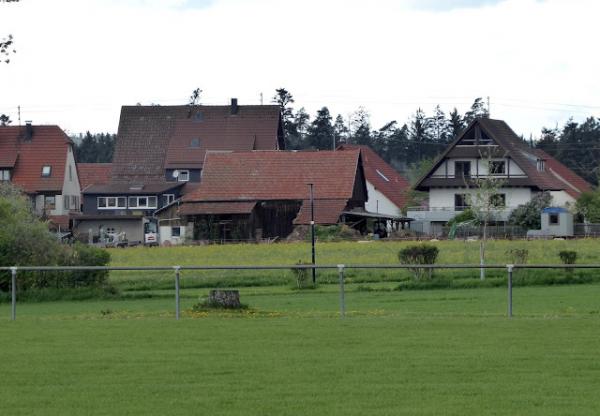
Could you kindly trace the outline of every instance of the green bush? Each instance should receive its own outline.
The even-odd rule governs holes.
[[[108,251],[82,245],[68,246],[61,244],[52,233],[48,231],[47,224],[39,219],[32,210],[31,205],[25,196],[21,194],[19,190],[9,184],[0,184],[0,253],[0,266],[104,266],[109,263],[110,257]],[[18,290],[23,291],[32,289],[51,288],[58,289],[88,286],[96,288],[107,284],[107,271],[19,271],[18,276]],[[8,291],[10,287],[10,272],[0,272],[0,291]]]
[[[577,252],[575,251],[568,250],[564,250],[559,252],[559,256],[561,260],[564,264],[570,265],[571,264],[575,264],[577,259]],[[565,268],[565,272],[572,273],[574,269],[570,268]]]
[[[465,209],[450,220],[449,220],[447,224],[448,226],[452,226],[454,224],[458,224],[469,221],[472,221],[476,219],[475,215],[471,209]]]
[[[564,250],[559,252],[559,256],[561,260],[564,264],[575,264],[577,259],[577,251]]]
[[[411,245],[399,251],[398,256],[401,264],[417,265],[422,264],[435,264],[439,253],[439,249],[435,245],[425,244]],[[410,269],[417,280],[421,279],[425,274],[427,269],[429,278],[431,278],[433,269],[428,269],[416,267]]]

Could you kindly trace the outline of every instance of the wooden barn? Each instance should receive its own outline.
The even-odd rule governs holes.
[[[284,238],[290,234],[296,225],[309,225],[311,220],[310,194],[312,185],[315,224],[328,225],[344,222],[357,223],[356,218],[365,214],[365,203],[367,199],[367,189],[359,150],[340,152],[327,151],[311,152],[267,151],[207,153],[199,187],[157,214],[163,221],[179,221],[179,225],[187,227],[186,235],[193,235],[193,240],[258,240],[268,238]]]

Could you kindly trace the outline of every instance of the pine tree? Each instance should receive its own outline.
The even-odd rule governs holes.
[[[343,118],[339,113],[335,119],[334,128],[334,132],[336,143],[337,145],[349,142],[348,141],[348,133],[349,131]]]
[[[456,108],[454,108],[449,115],[449,126],[450,136],[449,140],[451,141],[455,139],[462,131],[465,127],[465,122]]]
[[[352,118],[353,130],[351,140],[352,143],[360,145],[371,145],[372,138],[370,128],[370,117],[368,112],[361,106],[354,114]]]
[[[484,103],[483,98],[479,97],[474,100],[470,110],[465,113],[464,120],[467,125],[477,118],[489,118],[489,113]]]
[[[332,124],[332,118],[327,107],[324,107],[318,111],[315,118],[309,126],[307,140],[310,147],[314,149],[325,150],[331,150],[334,136],[334,127]]]

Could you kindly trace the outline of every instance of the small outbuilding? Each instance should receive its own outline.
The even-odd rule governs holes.
[[[569,212],[566,208],[558,207],[549,207],[544,209],[541,214],[541,230],[529,230],[527,234],[530,237],[574,237],[574,225],[573,214]]]

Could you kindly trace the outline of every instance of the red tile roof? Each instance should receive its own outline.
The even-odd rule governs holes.
[[[49,224],[49,228],[52,229],[58,230],[60,226],[61,231],[69,230],[70,228],[70,216],[68,215],[62,215],[60,216],[49,216],[48,219]]]
[[[314,213],[315,223],[323,225],[334,224],[338,223],[339,219],[347,204],[347,200],[343,199],[318,199],[314,201]],[[304,200],[300,209],[294,221],[294,224],[310,224],[311,218],[311,207],[310,200]]]
[[[343,145],[338,148],[341,150],[356,149],[360,149],[366,180],[370,182],[375,188],[384,195],[398,207],[400,208],[404,207],[407,201],[410,188],[410,183],[368,146],[360,145]]]
[[[540,149],[536,149],[536,153],[543,159],[545,160],[546,170],[548,171],[564,184],[564,191],[568,193],[572,197],[576,199],[582,194],[580,193],[592,191],[592,186],[585,180],[570,169],[548,154]]]
[[[243,202],[233,201],[235,202],[228,201],[230,202],[201,202],[184,204],[180,207],[179,212],[182,215],[208,215],[231,214],[250,214],[256,205],[257,201]]]
[[[110,173],[112,165],[111,163],[77,163],[77,168],[81,189],[83,191],[91,185],[104,185],[110,183]]]
[[[247,202],[246,211],[258,201],[271,200],[275,201],[292,200],[303,201],[294,223],[299,224],[306,224],[310,223],[309,183],[314,183],[315,222],[321,224],[336,224],[341,214],[355,195],[356,187],[362,187],[366,191],[364,181],[357,183],[362,177],[362,166],[359,150],[348,150],[341,152],[324,151],[316,152],[256,151],[252,152],[214,153],[207,154],[200,186],[184,197],[180,212],[189,215],[209,213],[204,211],[195,211],[200,204],[214,201],[217,205],[210,208],[217,213],[239,213],[240,202]]]
[[[208,153],[205,162],[200,186],[194,191],[184,197],[184,201],[266,200],[304,200],[309,198],[309,183],[314,183],[314,199],[350,199],[353,195],[355,180],[359,167],[360,151],[335,152],[331,151],[308,152],[266,151],[256,151],[254,152]]]
[[[277,134],[279,118],[279,108],[275,106],[265,106],[262,112],[251,113],[244,111],[238,115],[233,116],[227,111],[228,107],[207,107],[202,110],[202,121],[197,121],[193,118],[176,120],[170,140],[166,157],[165,168],[201,168],[207,151],[239,151],[262,150],[275,150],[277,146]]]
[[[58,126],[33,126],[33,134],[31,140],[26,140],[26,126],[10,126],[8,127],[0,127],[0,154],[4,164],[12,164],[14,168],[11,179],[13,183],[28,193],[33,193],[47,191],[62,191],[63,186],[67,154],[72,142]],[[51,166],[51,173],[49,177],[41,177],[43,166]]]
[[[118,133],[111,175],[111,182],[128,182],[132,181],[165,182],[165,167],[200,167],[204,159],[204,155],[207,150],[249,150],[253,149],[274,150],[283,146],[280,122],[279,107],[271,105],[257,106],[239,105],[237,114],[231,115],[231,106],[122,106]],[[199,148],[191,148],[191,139],[199,139]]]

